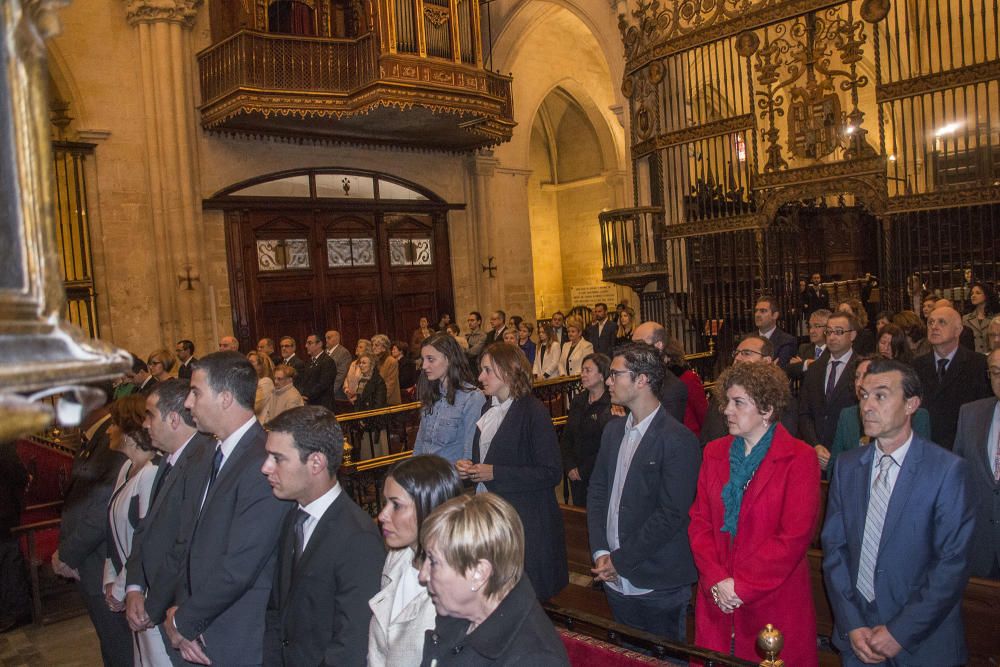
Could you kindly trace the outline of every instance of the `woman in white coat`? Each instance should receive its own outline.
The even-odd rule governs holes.
[[[578,316],[573,315],[566,319],[567,339],[563,344],[559,365],[559,375],[564,376],[579,375],[584,358],[593,353],[594,349],[591,343],[583,338],[584,327],[582,319]]]
[[[426,588],[419,583],[419,529],[423,521],[437,506],[462,494],[462,482],[454,466],[442,457],[422,454],[396,464],[387,475],[383,489],[384,506],[378,517],[386,544],[391,549],[383,569],[381,590],[370,601],[372,616],[369,634],[368,667],[395,667],[420,664],[426,630],[435,628],[436,610]]]
[[[559,366],[561,351],[559,342],[554,333],[554,329],[551,323],[538,327],[539,342],[536,351],[533,366],[533,375],[536,380],[543,380],[559,375]]]

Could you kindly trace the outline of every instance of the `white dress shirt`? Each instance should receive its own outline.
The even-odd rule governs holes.
[[[325,513],[341,493],[341,486],[336,482],[327,492],[305,506],[298,505],[299,508],[309,514],[309,518],[303,523],[303,551],[304,551],[314,531],[316,526]]]
[[[655,416],[663,408],[659,406],[638,424],[633,423],[634,416],[630,413],[627,418],[624,435],[617,460],[614,480],[610,495],[607,519],[607,538],[609,546],[612,551],[620,548],[619,524],[620,506],[625,482],[634,456],[639,445]],[[603,583],[625,596],[635,596],[650,593],[653,589],[640,588],[632,584],[624,577],[619,574],[617,580]],[[611,552],[602,550],[594,553],[594,560]]]

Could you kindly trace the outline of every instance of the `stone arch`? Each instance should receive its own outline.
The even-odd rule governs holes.
[[[49,80],[50,108],[54,103],[61,104],[68,104],[67,114],[73,119],[69,128],[89,128],[88,117],[84,96],[75,79],[70,68],[54,40],[46,42]]]

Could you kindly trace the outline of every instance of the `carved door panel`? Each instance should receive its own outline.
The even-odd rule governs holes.
[[[378,226],[372,214],[340,214],[324,211],[317,213],[317,225],[321,233],[324,256],[323,262],[325,318],[324,329],[334,328],[341,332],[343,344],[353,351],[358,338],[369,338],[376,332],[382,331],[385,321],[382,314],[383,290],[379,270],[380,263]]]
[[[443,225],[431,215],[388,214],[383,217],[383,230],[385,238],[386,261],[383,266],[383,285],[387,286],[391,299],[390,323],[397,338],[407,341],[423,315],[428,317],[433,326],[444,312],[451,307],[440,298],[443,290],[449,296],[451,292],[450,271],[448,259],[447,235],[440,233]]]

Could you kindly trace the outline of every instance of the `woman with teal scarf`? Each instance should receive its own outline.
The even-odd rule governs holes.
[[[787,375],[773,364],[736,364],[720,376],[716,388],[718,402],[724,409],[730,435],[708,443],[703,454],[696,499],[690,511],[689,539],[699,575],[696,605],[696,645],[757,662],[756,635],[768,622],[780,629],[786,638],[782,655],[786,665],[817,667],[816,623],[806,554],[818,524],[820,496],[820,472],[814,449],[789,434],[777,419],[790,399]]]

